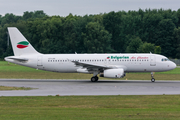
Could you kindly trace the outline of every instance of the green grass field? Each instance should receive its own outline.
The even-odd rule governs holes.
[[[154,119],[163,120],[170,120],[174,119],[175,120],[180,119],[180,95],[163,95],[161,96],[59,96],[37,97],[0,97],[0,119],[3,120],[11,119],[16,120],[25,119],[30,120],[28,119],[49,120],[89,120],[117,120],[121,119],[124,120],[129,119],[156,120]]]
[[[59,73],[44,71],[26,67],[17,65],[15,64],[9,63],[4,61],[0,61],[0,78],[12,78],[29,79],[87,79],[89,80],[92,76],[92,74],[70,73]],[[180,68],[177,68],[171,71],[163,72],[159,72],[155,73],[155,79],[158,80],[180,80]],[[151,73],[127,73],[125,77],[119,80],[149,80],[151,79],[150,74]],[[100,80],[104,80],[108,78],[100,78]],[[112,80],[116,80],[118,79],[114,79]]]

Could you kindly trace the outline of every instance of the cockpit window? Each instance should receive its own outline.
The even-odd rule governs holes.
[[[162,61],[171,61],[169,59],[165,58],[163,58]]]

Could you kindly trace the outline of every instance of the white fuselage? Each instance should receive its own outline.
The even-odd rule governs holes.
[[[176,64],[168,60],[165,56],[154,54],[29,54],[27,55],[19,56],[20,58],[24,58],[28,59],[28,61],[22,62],[17,61],[13,59],[7,59],[10,57],[6,57],[5,60],[14,63],[34,68],[48,71],[59,72],[74,73],[78,72],[77,69],[82,68],[82,66],[78,66],[73,63],[72,61],[76,61],[84,63],[88,63],[96,65],[100,65],[109,66],[113,68],[123,68],[125,73],[126,72],[159,72],[171,70],[175,68]]]

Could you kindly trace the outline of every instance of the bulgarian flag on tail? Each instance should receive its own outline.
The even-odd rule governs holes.
[[[26,41],[22,41],[18,43],[17,44],[17,48],[18,48],[22,49],[28,47],[29,43]]]

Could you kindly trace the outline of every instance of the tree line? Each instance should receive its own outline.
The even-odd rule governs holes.
[[[0,58],[7,56],[13,55],[13,53],[11,45],[8,46],[8,40],[7,27],[17,27],[35,48],[38,51],[45,54],[50,53],[92,53],[155,53],[164,55],[170,58],[180,58],[180,9],[176,11],[159,9],[148,9],[144,10],[140,9],[137,11],[129,11],[127,12],[123,11],[115,12],[113,11],[108,13],[93,15],[89,15],[79,16],[70,14],[66,17],[58,16],[49,16],[42,11],[38,11],[30,12],[26,11],[22,16],[18,16],[11,13],[11,14],[8,13],[3,16],[0,15]]]

